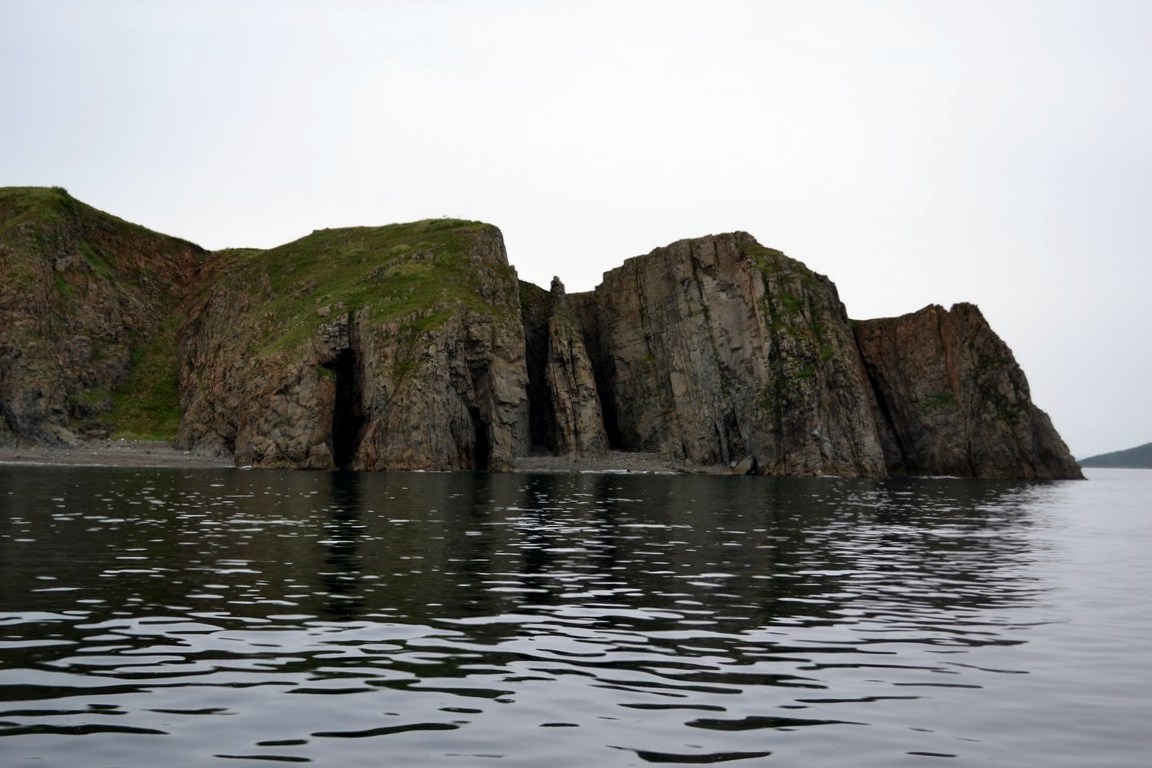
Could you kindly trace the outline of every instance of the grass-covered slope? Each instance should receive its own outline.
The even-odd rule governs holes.
[[[61,188],[0,188],[0,429],[0,437],[59,443],[83,436],[118,434],[165,437],[173,435],[179,418],[175,331],[180,302],[199,272],[205,253],[193,244],[147,230],[79,202]]]
[[[385,226],[319,230],[299,240],[269,250],[244,253],[225,279],[237,286],[259,288],[264,292],[258,334],[253,337],[256,353],[264,355],[295,349],[328,320],[330,311],[358,312],[366,309],[368,319],[376,323],[423,313],[420,322],[431,327],[445,319],[448,308],[457,304],[479,308],[485,302],[478,288],[478,263],[473,252],[477,235],[499,236],[493,225],[446,218]]]

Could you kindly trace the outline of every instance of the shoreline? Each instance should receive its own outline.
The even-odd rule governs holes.
[[[0,465],[19,466],[75,466],[98,467],[234,468],[232,457],[202,455],[176,449],[169,442],[120,439],[105,439],[80,443],[71,447],[52,447],[37,445],[0,445]]]
[[[211,456],[176,449],[169,442],[120,439],[104,439],[79,443],[72,447],[0,444],[0,466],[49,466],[217,469],[237,469],[232,456]],[[633,474],[681,474],[684,470],[652,453],[630,453],[614,451],[602,457],[574,459],[560,456],[539,456],[517,457],[513,459],[512,473],[610,473]]]

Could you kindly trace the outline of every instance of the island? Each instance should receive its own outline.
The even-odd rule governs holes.
[[[229,457],[238,467],[364,470],[511,470],[540,455],[575,462],[623,454],[652,455],[680,470],[740,474],[875,477],[915,475],[1043,479],[1083,476],[1046,414],[1032,403],[1028,383],[1012,353],[974,305],[932,306],[895,318],[850,320],[831,280],[741,231],[682,240],[627,260],[592,291],[568,294],[558,277],[547,289],[518,280],[496,226],[441,218],[384,226],[319,230],[278,248],[209,251],[96,210],[57,188],[0,188],[0,442],[67,447],[119,435],[162,439],[191,454]]]
[[[1105,468],[1152,469],[1152,442],[1131,448],[1097,455],[1080,459],[1079,463],[1082,467]]]

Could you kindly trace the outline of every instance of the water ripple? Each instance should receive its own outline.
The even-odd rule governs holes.
[[[892,482],[603,476],[386,475],[28,469],[6,474],[0,550],[0,752],[5,764],[64,762],[76,742],[99,764],[150,766],[161,749],[172,766],[199,766],[210,760],[371,765],[385,752],[395,764],[616,765],[777,761],[808,765],[886,765],[912,759],[966,759],[971,764],[1029,765],[1037,743],[1062,745],[1054,765],[1084,758],[1057,725],[1081,717],[1082,702],[1147,703],[1122,674],[1098,674],[1108,694],[1084,700],[1092,678],[1069,670],[1095,663],[1097,647],[1121,650],[1145,635],[1137,628],[1094,633],[1070,622],[1061,567],[1078,520],[1059,516],[1082,486],[930,481]],[[1114,748],[1127,738],[1116,717],[1091,720]],[[1086,603],[1116,611],[1123,601],[1109,594]],[[1072,674],[1075,687],[1053,687]]]

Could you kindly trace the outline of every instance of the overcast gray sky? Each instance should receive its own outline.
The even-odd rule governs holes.
[[[1147,333],[1152,324],[1152,1],[977,0],[886,2],[632,2],[273,0],[0,0],[0,185],[60,185],[85,202],[134,222],[211,247],[279,245],[322,227],[383,224],[439,216],[479,219],[499,225],[520,277],[545,286],[555,273],[573,290],[588,290],[624,259],[681,238],[740,229],[833,278],[852,317],[891,316],[936,303],[975,302],[1018,356],[1040,404],[1078,457],[1152,441],[1152,358]]]

